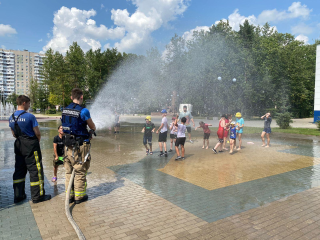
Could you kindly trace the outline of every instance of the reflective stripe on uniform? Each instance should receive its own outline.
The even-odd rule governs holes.
[[[43,194],[43,185],[41,179],[42,181],[41,172],[41,166],[39,161],[38,152],[36,151],[34,151],[35,161],[36,159],[36,164],[38,171],[39,184],[38,184],[40,188],[40,196],[44,195]]]
[[[25,178],[21,179],[13,180],[13,182],[14,184],[22,182],[26,181],[25,180]]]
[[[86,191],[82,191],[84,192],[75,192],[75,196],[77,196],[77,197],[86,195]]]
[[[42,180],[40,181],[34,182],[30,182],[30,185],[33,186],[42,185],[43,181]],[[41,184],[40,185],[40,183],[41,183]]]
[[[85,186],[84,191],[80,192],[75,192],[75,196],[82,196],[86,195],[87,182],[85,182]]]

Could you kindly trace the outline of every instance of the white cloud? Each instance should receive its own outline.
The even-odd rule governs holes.
[[[13,34],[17,34],[16,30],[9,25],[0,24],[0,36],[2,36],[9,35],[9,36]]]
[[[47,45],[42,48],[44,52],[50,48],[60,52],[65,53],[73,42],[76,41],[85,52],[91,48],[96,49],[101,47],[99,40],[117,39],[122,38],[125,34],[125,30],[123,27],[109,28],[103,25],[97,26],[95,21],[90,18],[96,15],[96,11],[92,9],[88,11],[75,8],[70,9],[66,7],[61,7],[61,9],[54,13],[54,24],[52,38]]]
[[[51,38],[51,34],[49,33],[47,33],[47,38]]]
[[[265,10],[260,13],[257,18],[255,15],[246,16],[240,15],[239,10],[237,9],[231,14],[228,17],[229,23],[232,28],[237,31],[239,30],[239,25],[245,23],[243,22],[247,19],[250,23],[250,24],[257,25],[263,25],[267,22],[272,23],[274,23],[288,19],[298,18],[302,18],[304,19],[308,18],[310,14],[312,11],[312,9],[310,9],[305,5],[301,5],[301,3],[299,2],[293,2],[288,8],[288,10],[280,11],[276,9],[270,10]],[[222,19],[222,21],[227,21],[226,19]],[[215,24],[219,23],[219,21],[216,21]]]
[[[300,17],[305,19],[309,17],[309,16],[313,9],[309,9],[306,5],[301,5],[301,2],[293,2],[291,6],[289,7],[287,11],[278,11],[277,9],[269,10],[264,10],[258,17],[258,22],[259,24],[263,24],[267,22],[273,22],[275,23],[283,20],[295,18],[299,18]]]
[[[231,26],[233,30],[238,31],[239,29],[239,25],[244,23],[246,19],[248,20],[250,24],[258,25],[257,22],[257,18],[253,15],[246,17],[239,14],[239,10],[237,8],[233,13],[228,16],[229,25]],[[222,19],[222,21],[226,22],[227,21],[226,19]],[[218,24],[219,22],[220,21],[216,21],[215,24]]]
[[[42,38],[38,40],[38,42],[42,42],[44,40]]]
[[[130,16],[129,12],[125,8],[124,10],[118,9],[117,10],[113,9],[111,11],[111,18],[114,22],[115,25],[125,28],[126,32],[127,32],[124,38],[119,42],[115,43],[115,48],[116,46],[120,52],[124,51],[129,52],[140,48],[145,50],[152,40],[150,34],[154,31],[158,29],[162,26],[167,26],[169,22],[175,20],[177,16],[181,15],[187,9],[189,0],[160,0],[156,1],[142,0],[131,0],[133,4],[137,7],[136,11]]]
[[[302,34],[298,35],[295,39],[299,41],[303,41],[306,45],[308,43],[309,39],[308,37]]]
[[[313,28],[309,26],[304,23],[301,23],[291,28],[292,34],[311,34],[313,32]]]
[[[85,52],[91,48],[95,49],[102,46],[100,41],[105,41],[110,39],[115,40],[120,39],[111,47],[117,47],[120,52],[130,52],[139,50],[143,51],[149,47],[152,40],[151,33],[163,26],[168,26],[170,21],[173,21],[187,9],[189,0],[159,0],[155,1],[143,0],[130,0],[136,7],[135,13],[130,14],[127,9],[112,9],[111,14],[111,18],[114,22],[115,28],[108,28],[103,25],[97,26],[95,21],[91,18],[96,15],[96,11],[92,9],[88,11],[75,8],[71,8],[63,7],[54,14],[54,23],[52,35],[47,37],[52,39],[43,47],[43,51],[52,48],[63,53],[69,48],[73,41],[77,41]],[[110,48],[110,42],[103,47]],[[102,3],[101,9],[105,7]]]
[[[1,49],[5,49],[7,48],[3,45],[1,45]]]
[[[197,26],[197,27],[189,31],[187,31],[181,36],[187,41],[189,41],[193,39],[193,35],[195,31],[199,32],[204,31],[206,32],[210,30],[208,29],[211,27],[205,26]]]

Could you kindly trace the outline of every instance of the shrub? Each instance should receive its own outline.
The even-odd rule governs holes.
[[[291,114],[288,112],[284,112],[286,113],[278,113],[276,116],[276,122],[279,126],[282,129],[286,129],[290,128],[290,123],[294,122],[291,119]]]
[[[49,109],[44,112],[47,114],[56,114],[56,109]]]

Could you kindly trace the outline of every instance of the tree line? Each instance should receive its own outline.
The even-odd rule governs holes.
[[[239,31],[233,30],[227,21],[214,25],[207,31],[194,32],[192,40],[187,41],[176,34],[166,48],[165,55],[161,55],[156,48],[150,49],[145,56],[133,54],[120,53],[115,49],[89,51],[85,53],[75,41],[64,55],[51,49],[46,52],[46,58],[41,72],[44,78],[42,84],[33,79],[30,89],[30,95],[34,107],[59,105],[64,106],[70,103],[70,93],[72,88],[79,87],[84,90],[84,98],[94,100],[102,88],[106,85],[113,74],[119,76],[115,81],[122,81],[119,72],[122,66],[129,66],[134,74],[129,75],[131,89],[139,89],[134,96],[136,107],[136,111],[149,112],[171,104],[167,101],[176,94],[176,102],[194,104],[194,114],[206,116],[213,116],[223,113],[239,111],[248,116],[256,116],[269,111],[273,113],[289,112],[295,117],[310,117],[313,113],[316,54],[316,45],[320,44],[319,39],[313,44],[308,44],[295,40],[294,36],[288,33],[280,33],[276,31],[267,23],[263,26],[255,26],[246,21],[241,25]],[[146,102],[145,92],[146,82],[141,83],[141,79],[147,76],[155,83],[154,92]],[[147,110],[140,106],[148,105]]]

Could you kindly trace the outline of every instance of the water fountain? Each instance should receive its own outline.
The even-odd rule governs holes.
[[[10,116],[15,110],[14,105],[12,103],[4,102],[0,102],[0,120],[7,120]]]

